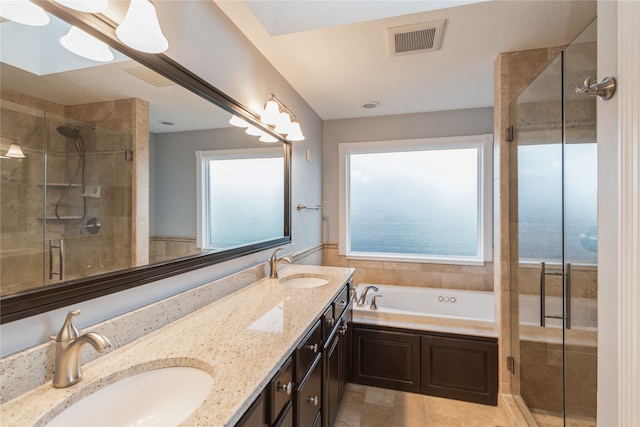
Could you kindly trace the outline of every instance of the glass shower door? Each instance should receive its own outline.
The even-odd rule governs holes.
[[[575,89],[588,76],[595,80],[595,21],[545,69],[518,97],[510,106],[510,119],[514,129],[514,140],[510,148],[511,176],[512,259],[511,264],[512,306],[518,308],[512,314],[512,350],[520,368],[512,380],[513,391],[540,424],[566,425],[568,419],[588,426],[595,422],[596,392],[596,300],[597,292],[596,249],[597,245],[596,212],[597,183],[595,131],[595,102],[593,98],[576,94]]]

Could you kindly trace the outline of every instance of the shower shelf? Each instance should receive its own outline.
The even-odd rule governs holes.
[[[52,217],[45,217],[47,218],[40,217],[36,218],[39,220],[54,221],[67,221],[76,220],[80,220],[83,218],[80,216],[63,216],[59,218],[54,216]]]
[[[74,187],[81,187],[81,184],[77,184],[73,183],[72,184],[66,183],[58,183],[52,182],[54,183],[39,184],[40,186],[53,187],[69,187],[67,186]]]

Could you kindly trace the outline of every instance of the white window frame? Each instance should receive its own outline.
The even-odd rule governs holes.
[[[344,143],[339,143],[339,254],[351,259],[379,261],[392,261],[468,265],[482,265],[486,262],[492,261],[493,236],[492,232],[493,228],[493,135],[489,134],[479,135],[403,140],[396,140]],[[457,148],[478,148],[478,238],[477,257],[458,257],[434,255],[378,254],[355,253],[350,250],[350,226],[348,222],[350,218],[350,184],[347,179],[350,175],[350,155],[354,154],[375,153],[389,153],[407,151],[418,151],[438,149],[453,149]]]
[[[196,242],[197,249],[216,249],[206,247],[205,243],[210,230],[210,223],[204,218],[210,218],[208,198],[210,193],[208,176],[209,176],[209,160],[216,160],[246,159],[265,158],[283,158],[283,151],[281,147],[271,147],[267,148],[254,148],[238,149],[195,151],[196,163],[196,223],[197,227]]]

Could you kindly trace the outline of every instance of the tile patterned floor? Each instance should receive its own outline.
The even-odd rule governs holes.
[[[500,407],[490,406],[410,393],[352,384],[348,383],[346,389],[346,393],[334,427],[453,427],[457,426],[472,427],[505,427],[511,425]]]
[[[542,411],[532,411],[533,416],[540,427],[562,427],[564,426],[562,417],[554,414]],[[566,427],[596,427],[597,424],[595,419],[575,417],[567,417]]]

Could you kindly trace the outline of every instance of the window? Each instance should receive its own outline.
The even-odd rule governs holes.
[[[197,239],[198,247],[210,250],[216,250],[282,237],[284,232],[284,161],[282,148],[259,148],[252,149],[197,151],[198,217],[197,221],[198,229]]]
[[[401,141],[385,141],[366,143],[344,143],[339,145],[340,155],[340,253],[352,258],[477,264],[491,259],[491,135]]]

